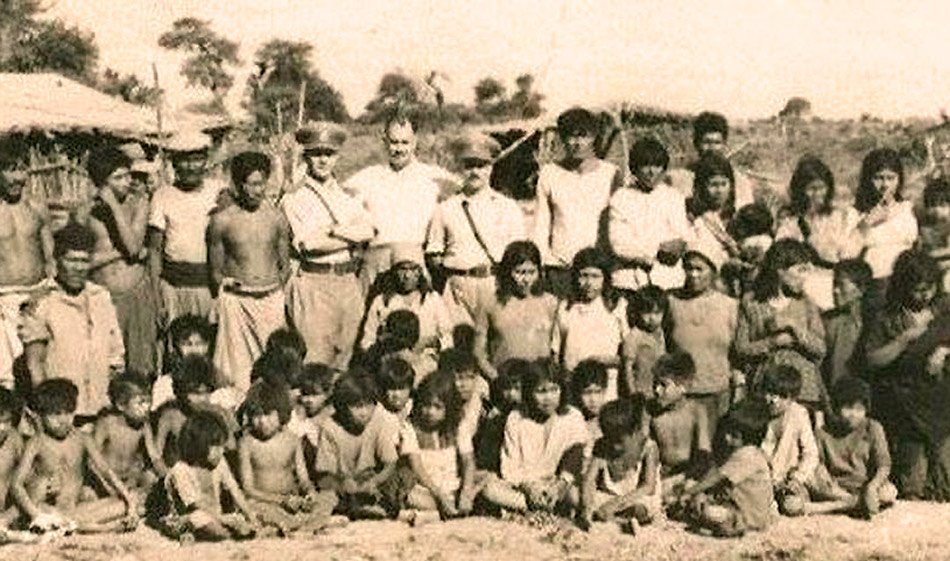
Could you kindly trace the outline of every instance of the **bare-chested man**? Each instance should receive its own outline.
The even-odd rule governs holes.
[[[270,159],[260,152],[244,152],[231,159],[231,176],[236,189],[235,203],[213,214],[208,230],[209,258],[212,274],[212,284],[219,292],[217,307],[219,325],[214,358],[220,385],[230,386],[243,394],[250,387],[250,371],[255,359],[262,353],[269,335],[285,325],[283,286],[289,275],[289,228],[283,214],[263,196],[271,169]]]
[[[91,269],[91,279],[109,290],[121,329],[126,352],[126,363],[129,368],[144,373],[154,373],[156,368],[157,312],[156,297],[147,273],[145,241],[149,212],[147,194],[133,193],[130,167],[132,163],[128,156],[118,149],[110,147],[94,151],[89,157],[88,172],[97,190],[96,199],[90,215],[89,226],[97,236]]]
[[[20,321],[19,307],[32,297],[53,285],[50,280],[55,274],[55,261],[52,255],[53,244],[47,216],[22,198],[27,177],[23,173],[0,173],[0,386],[12,388],[14,380],[13,373],[13,363],[24,351],[17,334],[17,327]]]

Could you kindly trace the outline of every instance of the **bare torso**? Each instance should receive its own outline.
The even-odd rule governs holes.
[[[0,434],[0,511],[6,506],[5,502],[14,474],[19,459],[23,450],[24,443],[22,438],[16,430],[11,428]]]
[[[127,424],[120,415],[109,415],[101,418],[96,425],[97,440],[100,444],[100,449],[106,462],[109,466],[127,486],[136,488],[148,469],[147,454],[143,439],[145,438],[145,427],[135,428]]]
[[[265,202],[255,212],[249,212],[233,204],[212,217],[212,221],[219,230],[222,238],[224,253],[222,270],[224,277],[229,277],[249,286],[266,286],[281,282],[280,257],[280,244],[287,241],[282,234],[282,219],[278,211]]]
[[[249,454],[254,481],[254,486],[258,491],[276,494],[299,494],[301,489],[296,477],[295,464],[295,455],[299,439],[289,431],[284,430],[265,442],[250,435],[243,440]]]
[[[32,286],[46,277],[46,267],[43,250],[42,233],[45,223],[40,213],[22,201],[16,204],[0,203],[0,286]]]
[[[696,443],[698,417],[695,409],[690,402],[684,400],[684,402],[657,416],[652,420],[652,428],[659,448],[661,464],[666,467],[678,467],[689,463]]]
[[[96,234],[96,244],[93,256],[92,280],[114,292],[123,292],[136,287],[145,276],[147,272],[144,259],[139,256],[130,257],[120,252],[106,224],[94,215],[90,218],[90,226]],[[120,204],[125,220],[143,231],[137,233],[144,237],[144,221],[138,218],[148,212],[148,200],[133,194]]]
[[[85,464],[85,454],[86,440],[90,437],[74,429],[64,440],[58,440],[44,434],[37,437],[37,450],[33,463],[33,469],[25,484],[27,491],[37,506],[49,505],[63,511],[69,511],[77,505],[82,486]]]

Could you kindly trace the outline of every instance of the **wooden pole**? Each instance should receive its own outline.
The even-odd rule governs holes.
[[[157,93],[157,97],[155,101],[155,108],[158,139],[158,144],[159,182],[163,185],[167,183],[166,172],[167,166],[163,146],[164,139],[163,122],[163,114],[162,110],[164,95],[160,87],[158,70],[156,65],[153,61],[151,65],[152,69],[154,86]]]
[[[307,84],[307,80],[302,80],[300,86],[298,104],[298,109],[296,125],[298,129],[302,126],[303,122]]]

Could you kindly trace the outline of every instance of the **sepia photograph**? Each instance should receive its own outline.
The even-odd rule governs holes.
[[[548,0],[401,0],[0,0],[0,561],[502,561],[543,560],[914,561],[950,559],[950,197],[950,4],[938,1],[774,0]]]

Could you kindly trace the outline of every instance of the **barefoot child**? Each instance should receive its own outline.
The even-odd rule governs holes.
[[[584,450],[585,469],[590,461],[595,444],[602,435],[598,418],[602,407],[607,400],[605,396],[608,379],[607,369],[603,364],[593,360],[585,360],[578,364],[571,376],[571,388],[572,402],[580,411],[583,415],[588,428],[589,438]]]
[[[500,456],[504,435],[504,427],[510,412],[522,406],[522,388],[523,378],[530,366],[530,362],[520,359],[511,359],[500,366],[498,377],[493,380],[490,387],[490,398],[491,408],[480,421],[475,438],[476,467],[498,474],[500,461]]]
[[[297,400],[286,428],[304,440],[305,452],[308,445],[315,448],[319,439],[319,428],[321,423],[334,412],[328,400],[333,384],[334,372],[329,366],[315,363],[304,364],[300,375],[297,380]]]
[[[78,390],[70,380],[54,378],[41,383],[34,390],[34,409],[41,419],[42,431],[28,441],[15,473],[12,485],[12,493],[28,525],[43,532],[57,530],[88,532],[103,532],[134,529],[137,521],[135,501],[119,478],[106,463],[92,437],[74,427]],[[96,474],[107,488],[118,496],[85,502],[81,502],[83,482],[87,474]]]
[[[765,529],[773,519],[773,496],[767,459],[757,444],[765,434],[767,421],[766,414],[759,408],[744,402],[729,412],[721,424],[724,445],[728,448],[729,455],[723,464],[710,470],[701,480],[688,486],[684,492],[683,499],[690,502],[696,523],[702,528],[707,528],[719,537],[738,537],[749,531]]]
[[[867,417],[870,401],[870,389],[864,381],[855,377],[845,377],[837,381],[832,390],[832,400],[835,414],[825,426],[816,430],[820,463],[811,480],[806,483],[812,498],[817,501],[810,504],[807,513],[856,512],[867,518],[874,516],[881,508],[892,505],[897,495],[897,489],[888,479],[890,472],[891,460],[884,431],[880,423]]]
[[[112,409],[106,411],[97,419],[94,429],[94,439],[108,465],[136,497],[140,507],[144,507],[144,501],[154,483],[165,475],[149,421],[150,387],[146,376],[130,371],[115,378],[110,382],[109,393]]]
[[[333,492],[318,494],[308,475],[302,441],[299,437],[287,429],[292,407],[287,387],[264,382],[255,384],[248,393],[243,408],[249,427],[237,446],[242,486],[252,510],[256,512],[263,526],[276,528],[279,535],[287,536],[289,532],[300,530],[313,530],[323,527],[336,504],[336,498]]]
[[[824,316],[827,353],[823,366],[823,376],[826,387],[831,387],[840,379],[856,374],[860,371],[860,354],[856,353],[865,322],[866,309],[864,298],[871,288],[872,274],[870,267],[863,261],[855,259],[847,259],[834,264],[833,295],[835,308]]]
[[[627,308],[627,319],[629,328],[621,346],[621,354],[622,368],[618,390],[621,397],[629,397],[639,394],[648,399],[653,397],[653,367],[657,359],[666,352],[666,340],[664,329],[670,304],[666,295],[659,287],[648,286],[639,290],[630,298]]]
[[[409,363],[399,358],[393,358],[383,361],[377,375],[377,384],[380,390],[380,403],[387,411],[396,417],[400,424],[407,422],[413,407],[411,396],[414,385],[415,373]]]
[[[649,437],[645,421],[644,400],[641,395],[628,399],[610,402],[604,405],[599,420],[603,435],[595,445],[593,459],[585,474],[581,495],[582,506],[577,521],[581,528],[588,529],[593,521],[621,521],[634,533],[637,526],[651,522],[654,518],[662,514],[662,485],[660,479],[660,466],[659,453],[656,442]]]
[[[163,465],[157,469],[161,472],[174,465],[178,460],[178,438],[187,418],[199,404],[207,404],[213,387],[211,365],[206,357],[192,356],[183,360],[174,376],[173,387],[176,401],[167,404],[158,414],[155,435],[155,447],[161,455]]]
[[[9,491],[18,461],[23,451],[24,445],[23,438],[17,430],[22,414],[22,403],[17,393],[5,388],[0,388],[0,512],[5,513],[0,515],[1,525],[5,526],[17,516],[16,508],[7,509],[8,505],[12,505],[13,501]]]
[[[224,458],[225,444],[228,438],[227,428],[219,416],[207,411],[197,412],[188,419],[182,428],[179,442],[182,458],[171,469],[165,479],[165,486],[173,507],[173,513],[161,519],[161,530],[181,539],[188,535],[200,540],[216,541],[228,539],[240,539],[252,537],[256,529],[256,518]],[[225,513],[222,504],[222,496],[225,491],[230,497],[238,512]]]
[[[661,357],[654,366],[655,392],[651,433],[658,446],[662,467],[664,502],[672,502],[685,481],[698,478],[706,471],[711,460],[712,438],[708,424],[708,417],[698,403],[686,397],[695,376],[695,365],[688,353],[674,352]]]

